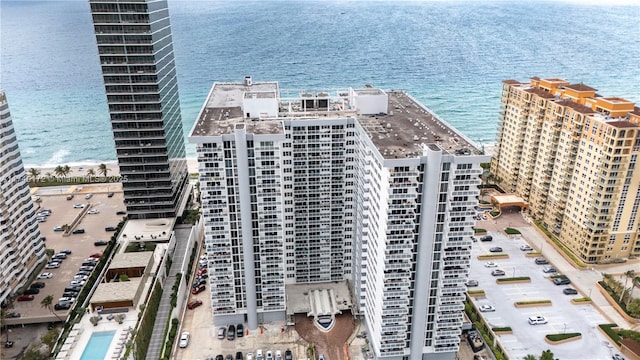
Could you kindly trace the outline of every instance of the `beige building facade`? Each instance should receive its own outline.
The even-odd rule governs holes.
[[[606,262],[640,255],[640,240],[638,236],[638,207],[640,203],[640,174],[635,170],[640,142],[640,110],[633,102],[617,97],[606,97],[596,93],[597,90],[583,84],[573,84],[563,79],[554,78],[544,79],[533,77],[526,84],[511,79],[503,82],[500,119],[495,155],[492,160],[491,170],[505,191],[516,194],[529,202],[529,214],[555,235],[586,263]]]

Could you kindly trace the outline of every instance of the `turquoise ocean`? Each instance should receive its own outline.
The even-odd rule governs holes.
[[[169,0],[169,4],[185,135],[185,139],[214,81],[241,81],[244,75],[252,75],[255,81],[276,80],[286,89],[335,89],[369,84],[386,89],[404,89],[480,145],[492,145],[496,136],[501,81],[507,79],[526,81],[531,77],[560,77],[597,88],[601,95],[623,97],[640,104],[640,5],[601,4],[577,1],[287,1],[187,1]],[[2,1],[0,5],[0,87],[6,91],[24,162],[27,167],[100,162],[116,160],[88,1]],[[188,156],[195,156],[194,146],[188,145]]]

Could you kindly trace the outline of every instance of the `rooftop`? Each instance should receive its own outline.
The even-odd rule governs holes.
[[[141,284],[142,278],[130,278],[129,281],[112,282],[104,283],[99,283],[99,284],[91,298],[90,302],[94,304],[99,304],[109,302],[127,301],[135,298],[138,289]]]
[[[386,91],[370,86],[360,89],[346,89],[330,91],[315,90],[311,91],[280,90],[277,82],[245,82],[232,83],[215,83],[212,88],[191,131],[190,140],[195,143],[207,142],[203,137],[216,137],[234,133],[236,129],[244,128],[247,133],[260,134],[284,134],[283,122],[289,120],[356,119],[385,158],[401,158],[422,156],[425,146],[439,145],[444,151],[461,155],[479,154],[479,149],[475,144],[405,92],[396,90]]]
[[[114,256],[112,261],[110,264],[109,269],[117,269],[139,267],[145,267],[149,265],[150,260],[153,256],[153,251],[144,251],[146,252],[141,252],[119,253]]]
[[[568,88],[570,88],[576,91],[589,91],[587,92],[593,91],[597,91],[597,89],[595,89],[586,85],[582,84],[572,84],[565,86]]]

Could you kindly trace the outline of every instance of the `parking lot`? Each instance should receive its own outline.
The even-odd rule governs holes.
[[[124,209],[122,193],[119,185],[113,184],[108,186],[101,184],[97,185],[87,185],[80,187],[54,187],[37,189],[33,194],[41,199],[40,209],[50,209],[51,213],[44,222],[39,223],[42,236],[46,237],[46,249],[54,249],[56,253],[62,250],[72,250],[70,254],[61,263],[59,268],[42,270],[39,272],[51,272],[52,278],[35,280],[45,283],[45,287],[41,289],[39,293],[34,296],[34,301],[15,301],[13,311],[20,313],[23,318],[51,315],[49,310],[41,306],[42,299],[49,295],[53,296],[53,304],[56,304],[63,293],[64,288],[68,286],[84,260],[93,254],[102,252],[105,246],[95,246],[94,242],[101,240],[109,240],[114,232],[105,232],[105,226],[116,226],[124,215],[116,215],[117,211]],[[98,209],[98,214],[85,214],[75,228],[86,230],[81,234],[71,234],[63,237],[63,232],[54,230],[56,226],[70,225],[78,215],[82,212],[83,208],[74,208],[74,204],[83,204],[91,209]],[[67,310],[55,311],[63,319],[67,316]],[[72,200],[66,200],[69,194],[75,195]],[[84,199],[88,193],[92,194],[91,199]],[[115,193],[111,198],[107,196],[108,192]]]
[[[590,360],[611,358],[611,351],[605,338],[596,327],[609,322],[592,305],[573,305],[570,299],[584,296],[588,294],[564,295],[562,290],[572,285],[554,285],[550,278],[553,273],[543,273],[544,265],[537,265],[534,258],[525,256],[527,251],[520,251],[520,246],[528,244],[523,238],[509,238],[502,232],[489,232],[493,237],[492,241],[473,243],[471,268],[471,279],[479,281],[479,286],[472,288],[485,290],[486,297],[473,300],[477,306],[490,305],[494,307],[495,311],[481,313],[492,327],[512,327],[513,335],[500,335],[499,340],[511,358],[519,359],[529,354],[539,356],[543,350],[550,349],[556,358],[565,360],[572,359]],[[545,342],[544,337],[548,334],[570,333],[577,332],[582,333],[582,339],[558,345],[551,345]],[[490,274],[494,269],[502,269],[505,273],[504,277],[518,277],[527,276],[531,278],[531,283],[522,283],[497,285],[496,278]],[[477,255],[490,254],[491,247],[501,247],[510,258],[502,259],[477,260]],[[514,301],[551,300],[553,306],[515,308]],[[531,316],[544,316],[549,323],[538,325],[530,325],[527,319]],[[499,266],[490,268],[484,265],[491,260]],[[477,226],[481,228],[488,222],[480,221]]]

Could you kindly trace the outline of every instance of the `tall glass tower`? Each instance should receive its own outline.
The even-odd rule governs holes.
[[[90,0],[90,4],[111,120],[120,172],[123,177],[124,200],[130,219],[146,219],[179,216],[178,210],[185,199],[188,177],[176,74],[167,0]]]

